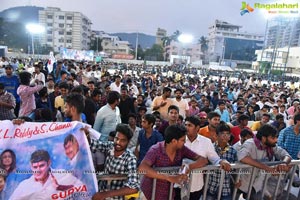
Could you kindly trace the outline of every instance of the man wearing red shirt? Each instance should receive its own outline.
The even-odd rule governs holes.
[[[248,126],[247,128],[249,117],[247,115],[243,114],[239,116],[237,120],[239,124],[238,125],[231,128],[231,132],[234,138],[233,137],[232,145],[233,145],[239,141],[240,139],[240,132],[245,128],[251,130]]]

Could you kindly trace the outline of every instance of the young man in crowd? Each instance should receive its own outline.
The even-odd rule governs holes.
[[[140,164],[143,159],[150,148],[152,146],[159,142],[163,141],[163,136],[157,130],[153,129],[154,124],[156,119],[154,115],[152,114],[147,114],[142,117],[142,130],[139,132],[138,139],[135,150],[135,154],[138,159],[138,165]]]
[[[139,133],[141,129],[138,125],[137,127],[137,116],[135,114],[131,113],[128,116],[128,123],[129,127],[131,130],[133,134],[133,136],[130,141],[128,147],[128,148],[134,152],[137,144]]]
[[[11,93],[6,91],[5,88],[4,84],[0,82],[0,120],[11,120],[15,118],[16,117],[14,113],[14,109],[16,106],[16,102],[15,97]]]
[[[205,137],[198,134],[198,132],[200,128],[200,121],[198,117],[194,116],[191,116],[186,118],[185,122],[185,126],[187,130],[187,134],[185,146],[187,147],[199,155],[205,158],[207,158],[210,163],[214,165],[219,164],[220,164],[222,169],[229,171],[231,167],[229,163],[225,160],[220,159],[220,158],[216,152],[212,143],[211,140]],[[191,191],[190,196],[190,200],[199,200],[202,195],[203,191],[204,182],[202,173],[193,173],[192,176]],[[177,199],[179,199],[180,194],[178,189],[177,188],[176,193]]]
[[[260,121],[256,121],[252,124],[251,129],[253,131],[258,131],[260,128],[261,127],[269,122],[270,118],[270,114],[266,113],[265,112],[262,116],[261,120]]]
[[[257,200],[261,199],[261,194],[263,186],[263,181],[267,173],[262,173],[261,169],[268,173],[275,174],[281,172],[288,172],[291,168],[288,164],[290,163],[291,157],[288,152],[277,145],[278,132],[277,132],[276,128],[268,124],[265,124],[260,128],[256,134],[253,139],[249,139],[244,142],[241,148],[238,152],[238,160],[243,163],[250,165],[259,169],[258,174],[255,178],[252,187],[249,192],[251,192],[251,200]],[[251,174],[241,174],[241,185],[239,189],[238,194],[242,192],[245,193],[248,191],[250,182]],[[285,163],[274,166],[276,167],[271,167],[263,163],[269,161],[274,161],[276,158],[281,158],[279,159]]]
[[[216,112],[211,112],[209,113],[208,114],[208,125],[204,127],[199,129],[199,134],[208,138],[214,143],[215,142],[217,138],[216,129],[220,122],[220,114],[219,114]]]
[[[231,128],[231,132],[233,137],[232,145],[233,145],[239,141],[240,139],[240,133],[243,129],[247,129],[251,130],[249,129],[251,128],[247,127],[249,118],[247,115],[243,114],[239,116],[237,120],[238,121],[238,125]]]
[[[107,104],[98,110],[93,128],[100,133],[101,133],[100,141],[107,141],[110,132],[115,130],[117,125],[117,124],[121,123],[120,112],[118,106],[120,99],[120,95],[117,91],[113,91],[109,93],[108,92],[107,103]],[[97,153],[96,159],[95,161],[97,170],[98,170],[102,171],[104,167],[105,156],[103,153],[99,152],[100,153]]]
[[[166,129],[168,126],[177,124],[177,123],[179,116],[179,108],[177,106],[173,105],[172,105],[168,107],[168,119],[167,121],[163,121],[159,129],[158,129],[160,133],[164,135],[164,133]]]
[[[168,87],[165,87],[163,90],[163,94],[160,96],[155,97],[152,103],[152,110],[154,111],[158,111],[160,114],[162,119],[167,120],[168,118],[168,110],[169,106],[173,104],[173,100],[171,99],[170,98],[172,89]]]
[[[214,145],[214,149],[220,157],[220,158],[225,160],[230,163],[235,163],[237,160],[237,152],[229,143],[231,135],[230,130],[230,128],[225,122],[221,121],[217,128],[217,140]],[[207,200],[213,200],[217,199],[218,195],[218,190],[220,186],[221,176],[221,171],[219,170],[214,173],[210,175],[208,186]],[[233,184],[231,182],[231,174],[225,174],[224,181],[222,186],[221,199],[224,200],[231,200],[232,198],[232,193],[231,189],[233,188]]]
[[[139,171],[144,173],[141,183],[141,188],[144,194],[147,199],[151,199],[152,189],[153,179],[157,179],[156,185],[155,200],[164,200],[168,199],[169,191],[170,187],[170,183],[180,183],[188,179],[186,174],[173,175],[161,173],[152,168],[155,167],[163,167],[182,166],[182,158],[186,158],[196,161],[188,165],[188,167],[190,170],[203,167],[209,162],[204,158],[198,155],[185,146],[184,144],[186,140],[186,130],[184,126],[175,125],[171,125],[166,129],[165,134],[165,142],[160,142],[150,148],[139,167]]]
[[[111,197],[120,197],[138,192],[140,185],[138,180],[137,167],[137,161],[135,155],[127,148],[130,140],[132,137],[132,133],[128,125],[124,124],[118,124],[116,127],[116,134],[113,142],[109,141],[91,140],[91,148],[92,152],[100,151],[106,155],[106,158],[104,172],[107,174],[127,174],[127,180],[119,180],[111,182],[111,188],[102,188],[106,190],[102,192],[97,192],[93,197],[93,199],[105,199]]]
[[[182,89],[176,89],[174,93],[175,93],[175,98],[173,100],[173,104],[177,106],[179,109],[179,113],[183,118],[184,119],[187,117],[185,116],[189,116],[189,107],[188,102],[184,99],[182,97],[183,93]]]

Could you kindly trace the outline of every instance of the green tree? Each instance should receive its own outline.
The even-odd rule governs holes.
[[[140,60],[144,60],[145,53],[141,46],[139,45],[138,44],[137,53],[137,59]],[[131,54],[135,56],[135,50],[131,50],[130,53]]]
[[[179,30],[177,30],[170,36],[166,36],[162,38],[163,43],[163,47],[169,46],[170,45],[172,41],[177,41],[178,43],[178,38],[181,33]]]
[[[163,43],[163,47],[164,47],[163,51],[167,51],[166,50],[165,48],[170,45],[172,41],[174,41],[178,42],[178,38],[181,33],[179,30],[176,30],[171,36],[167,36],[162,38]],[[169,60],[169,53],[165,53],[165,59],[162,60]]]
[[[181,33],[179,30],[176,30],[170,37],[171,41],[175,41],[178,42],[178,38]]]
[[[91,40],[90,46],[90,50],[98,51],[96,50],[100,51],[99,52],[103,50],[103,48],[101,44],[102,43],[102,39],[100,38],[96,39],[98,38],[93,38],[95,39]]]
[[[144,54],[145,54],[145,59],[149,60],[158,61],[162,61],[164,60],[163,53],[163,47],[161,45],[155,44],[151,47],[151,48],[146,50]]]
[[[167,36],[166,36],[162,38],[162,46],[164,47],[169,46],[171,42],[171,38]]]
[[[266,74],[270,71],[271,67],[271,63],[266,61],[261,61],[260,63],[259,61],[260,68],[259,69],[259,73],[264,74]]]

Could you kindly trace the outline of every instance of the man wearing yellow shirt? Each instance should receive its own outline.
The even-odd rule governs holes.
[[[262,125],[267,124],[269,122],[270,118],[270,114],[266,113],[265,112],[262,116],[261,120],[259,121],[257,121],[252,124],[251,129],[253,131],[258,131]]]
[[[55,100],[54,105],[57,110],[59,110],[59,108],[61,112],[64,112],[65,98],[67,95],[69,91],[69,84],[68,86],[67,82],[61,82],[59,85],[60,94],[62,95],[56,97]]]

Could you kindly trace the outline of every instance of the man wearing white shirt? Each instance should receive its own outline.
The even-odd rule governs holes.
[[[31,84],[33,84],[37,79],[39,82],[43,82],[44,87],[45,85],[45,76],[41,71],[41,69],[39,65],[35,65],[34,68],[35,69],[34,78],[32,80]]]
[[[205,137],[198,134],[198,132],[200,128],[200,120],[199,118],[195,116],[190,116],[192,117],[187,117],[185,121],[185,126],[187,130],[187,136],[185,144],[186,148],[187,147],[199,155],[208,159],[211,164],[215,165],[220,164],[223,169],[227,171],[230,171],[230,164],[229,162],[225,160],[221,160],[217,153],[216,152],[212,143],[211,140]],[[202,195],[202,190],[204,183],[203,178],[203,174],[198,172],[192,174],[192,180],[190,194],[190,200],[199,200]]]
[[[126,81],[129,87],[129,92],[130,90],[129,94],[130,92],[131,96],[136,97],[139,95],[139,91],[136,85],[132,83],[132,79],[127,79],[127,81]]]
[[[115,77],[115,81],[114,82],[110,84],[111,91],[117,91],[120,95],[121,91],[121,87],[123,84],[121,82],[121,77],[120,75],[116,75]]]
[[[184,120],[189,114],[189,107],[188,102],[184,99],[182,97],[183,93],[182,89],[176,89],[174,93],[175,93],[175,98],[173,100],[173,104],[176,105],[179,109],[179,114],[183,116]]]

